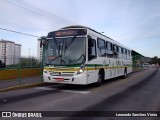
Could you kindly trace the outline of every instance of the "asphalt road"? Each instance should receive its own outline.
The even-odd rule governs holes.
[[[128,76],[126,79],[116,78],[117,79],[108,80],[100,87],[95,87],[94,85],[82,86],[68,86],[62,85],[52,84],[48,86],[42,87],[31,88],[19,90],[4,92],[0,93],[0,111],[77,111],[77,113],[70,116],[74,116],[80,113],[79,111],[160,111],[160,70],[155,68],[151,68],[146,70],[130,74]],[[67,119],[78,120],[89,120],[93,119],[116,120],[122,119],[123,120],[133,119],[137,120],[141,119],[148,120],[156,120],[160,119],[156,117],[118,117],[113,118],[105,117],[85,117],[81,118],[73,117],[64,118],[55,117],[53,118],[47,118],[48,119],[62,119],[69,120]],[[46,118],[42,118],[42,119],[46,119]],[[4,118],[7,119],[9,118]]]

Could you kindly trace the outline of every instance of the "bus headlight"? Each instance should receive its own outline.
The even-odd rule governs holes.
[[[84,65],[82,65],[78,71],[77,74],[82,74],[83,73],[85,69]]]
[[[45,73],[47,73],[47,70],[45,69],[42,71]]]

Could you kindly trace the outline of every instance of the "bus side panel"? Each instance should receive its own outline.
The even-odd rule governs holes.
[[[87,83],[89,84],[97,82],[98,76],[98,70],[88,70],[88,76]]]
[[[89,84],[97,82],[99,69],[98,70],[97,62],[98,64],[98,59],[94,59],[92,60],[87,62],[87,63],[86,67],[88,75],[87,80],[87,84]]]

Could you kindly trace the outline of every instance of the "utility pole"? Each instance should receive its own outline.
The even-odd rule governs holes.
[[[29,59],[28,63],[29,61],[28,65],[30,65],[30,52],[31,48],[29,48]]]
[[[6,58],[6,54],[7,56],[6,51],[7,53],[6,48],[6,42],[4,40],[4,63],[7,64],[6,60],[7,62]],[[2,43],[3,43],[3,42],[2,41]]]
[[[31,48],[29,48],[29,60],[30,58],[30,52]]]

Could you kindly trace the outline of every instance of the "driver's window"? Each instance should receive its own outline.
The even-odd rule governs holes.
[[[96,58],[97,57],[96,46],[96,41],[93,39],[91,37],[88,43],[88,61],[89,61]]]

